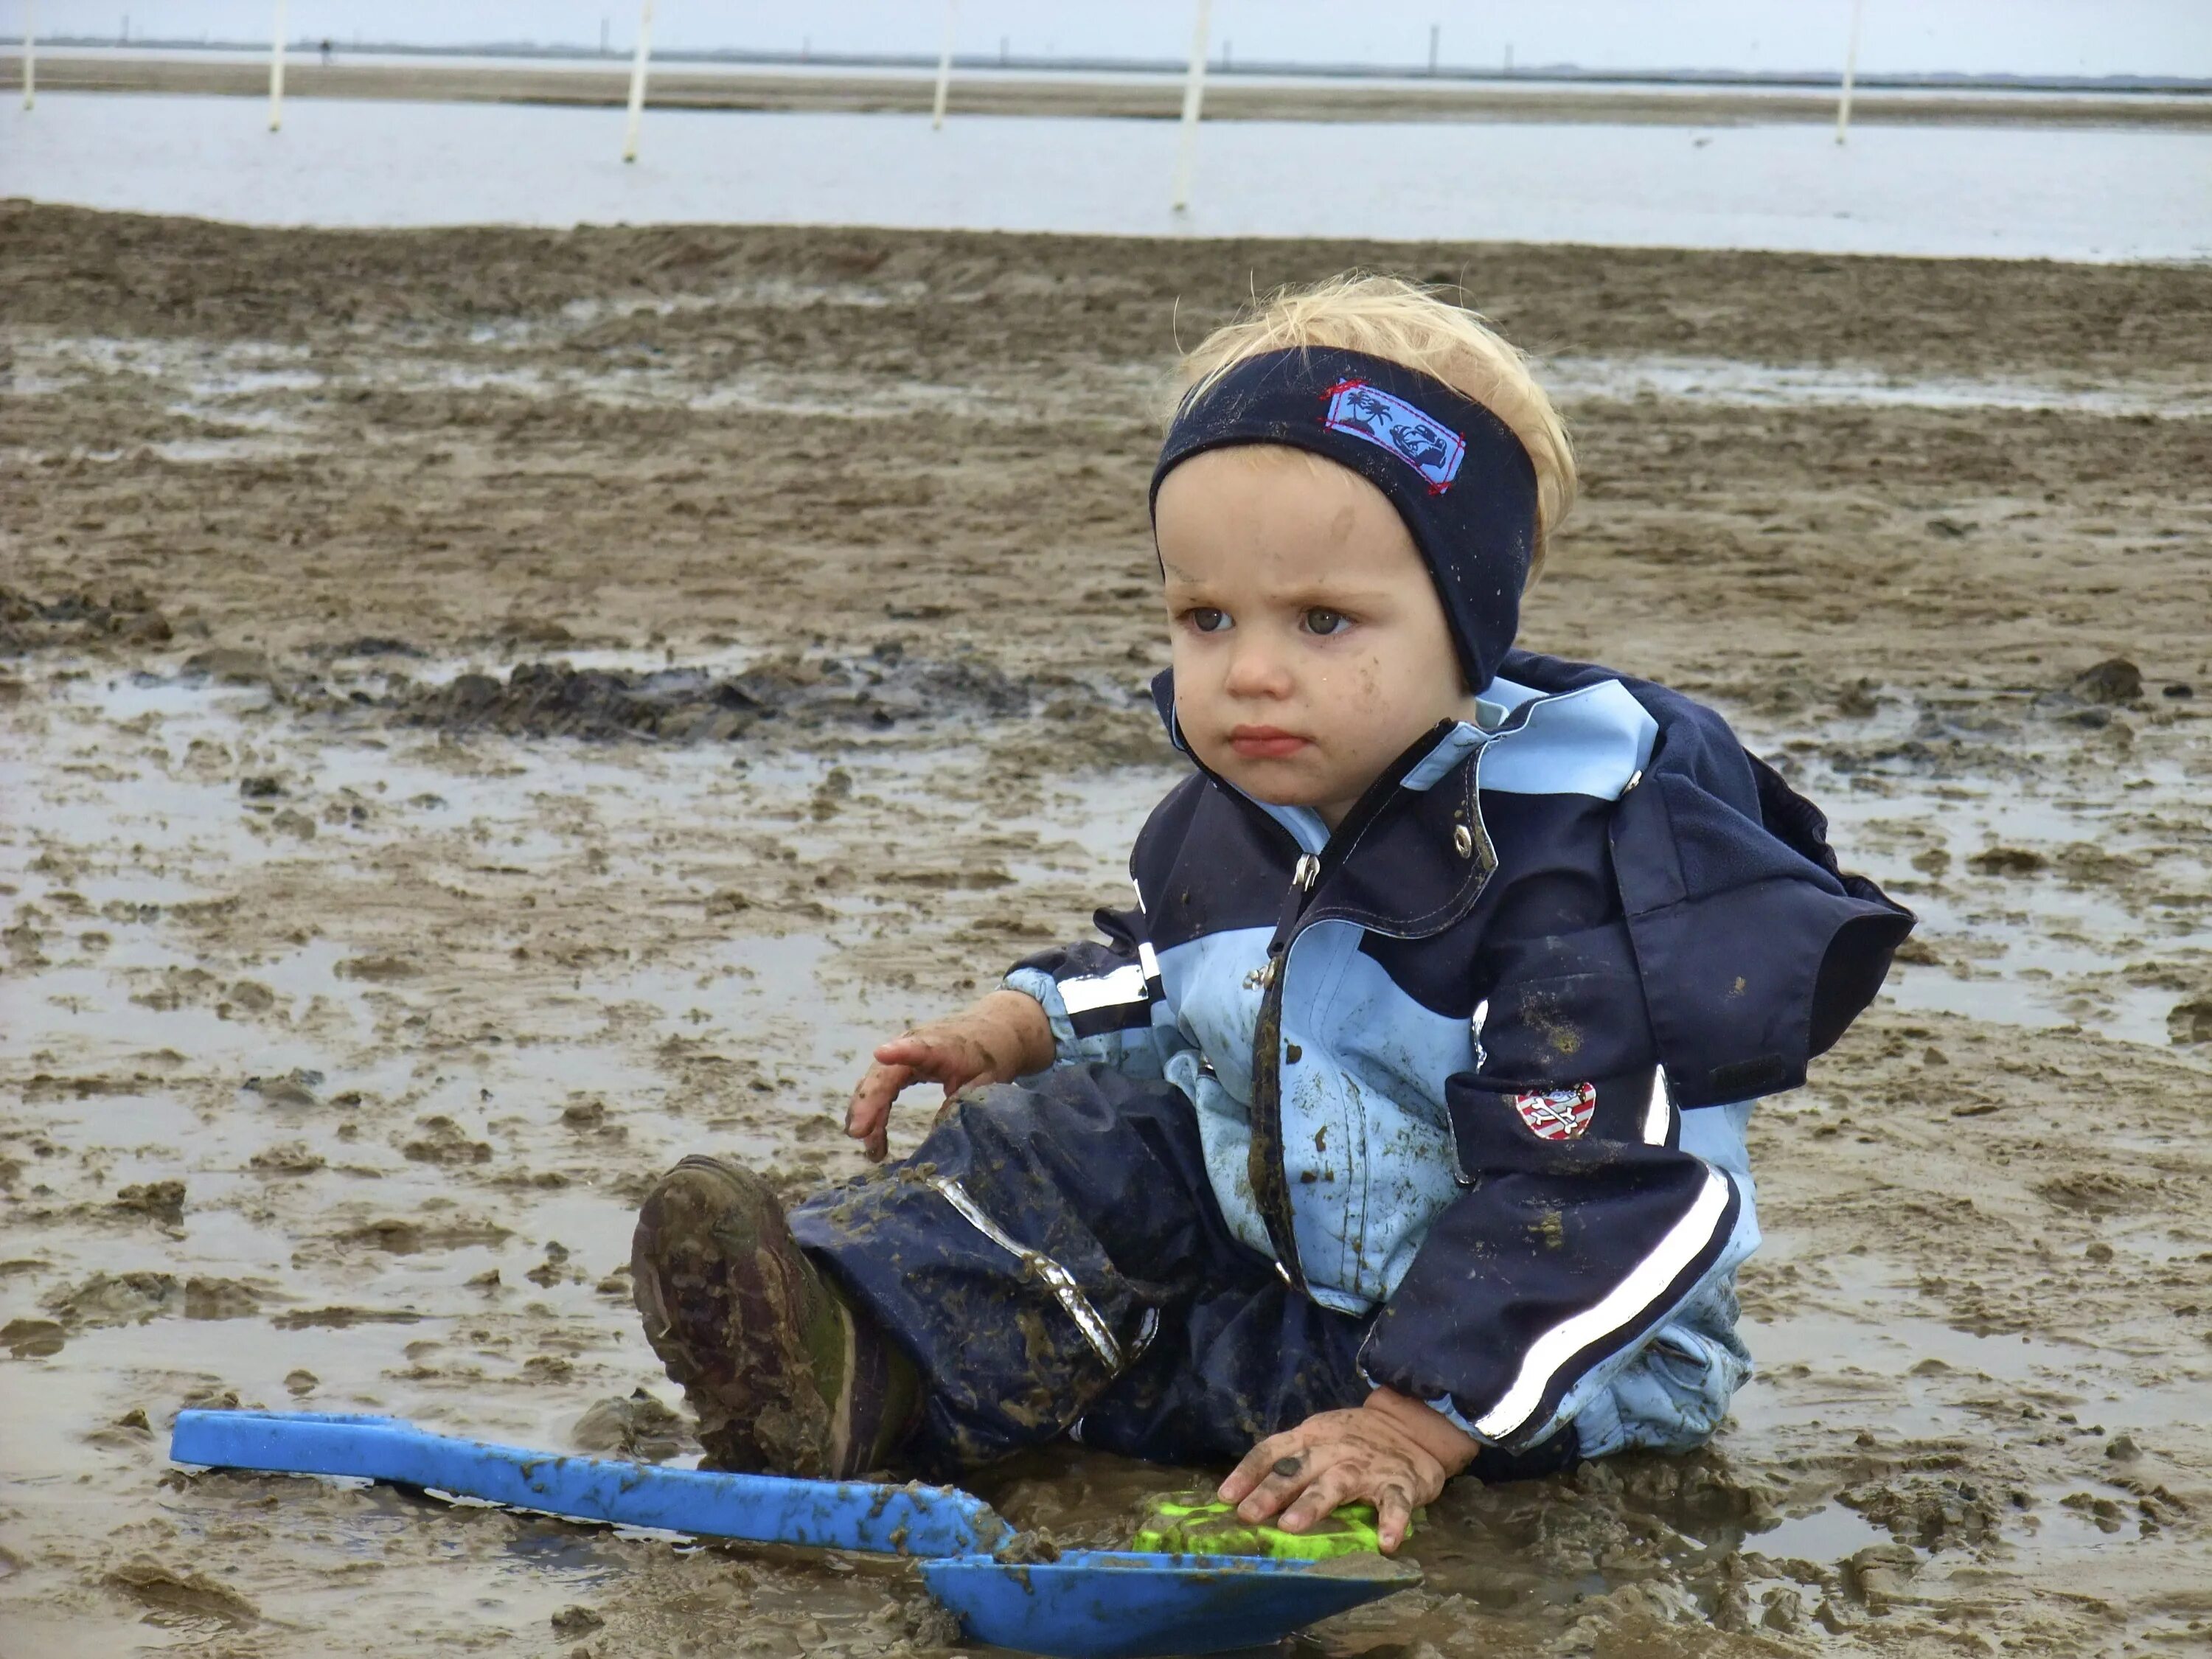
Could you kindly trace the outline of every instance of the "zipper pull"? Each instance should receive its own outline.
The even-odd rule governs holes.
[[[1272,984],[1273,960],[1283,951],[1320,874],[1321,860],[1312,854],[1301,854],[1295,865],[1291,880],[1279,915],[1278,924],[1267,949],[1269,965],[1264,984]]]

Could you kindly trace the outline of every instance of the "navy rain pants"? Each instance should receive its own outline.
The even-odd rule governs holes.
[[[789,1216],[793,1235],[916,1363],[925,1382],[924,1414],[905,1455],[939,1479],[1071,1433],[1089,1446],[1166,1463],[1235,1462],[1260,1440],[1323,1411],[1360,1405],[1370,1390],[1358,1370],[1357,1353],[1372,1318],[1328,1310],[1289,1286],[1269,1261],[1229,1235],[1207,1179],[1192,1103],[1170,1084],[1133,1081],[1109,1066],[1066,1066],[957,1098],[913,1156],[805,1200]],[[1518,1457],[1486,1449],[1468,1472],[1491,1480],[1546,1474],[1576,1461],[1572,1427]]]

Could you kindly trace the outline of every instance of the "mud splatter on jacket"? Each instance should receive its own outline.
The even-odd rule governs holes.
[[[1131,857],[1136,906],[1097,913],[1104,939],[1027,957],[1006,982],[1039,999],[1054,1030],[1058,1064],[1101,1063],[1176,1086],[1197,1112],[1212,1188],[1231,1230],[1314,1300],[1352,1314],[1380,1309],[1361,1356],[1369,1378],[1431,1402],[1482,1441],[1520,1449],[1575,1422],[1585,1458],[1639,1444],[1683,1450],[1712,1432],[1750,1364],[1735,1330],[1734,1271],[1759,1242],[1744,1134],[1753,1097],[1791,1088],[1875,995],[1913,918],[1863,878],[1838,871],[1820,814],[1741,746],[1719,716],[1674,692],[1589,665],[1515,651],[1479,700],[1480,723],[1441,724],[1390,767],[1333,835],[1310,810],[1262,805],[1200,768],[1156,807]],[[1178,748],[1169,675],[1154,696]]]

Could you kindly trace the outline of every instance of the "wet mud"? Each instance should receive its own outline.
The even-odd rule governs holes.
[[[1120,892],[1127,844],[1174,770],[1142,696],[1164,654],[1142,502],[1171,349],[1259,286],[1361,260],[1456,279],[1567,375],[1589,489],[1528,611],[1531,642],[1663,678],[1714,702],[1832,815],[1840,850],[1924,916],[1876,1009],[1753,1127],[1765,1246],[1741,1276],[1755,1376],[1711,1449],[1443,1496],[1408,1546],[1427,1583],[1297,1638],[1299,1656],[2190,1651],[2212,1639],[2212,1167],[2202,1127],[2212,1096],[2212,648],[2206,644],[2206,271],[1490,248],[1366,248],[791,232],[270,234],[6,205],[0,228],[0,1632],[24,1652],[290,1654],[901,1654],[956,1644],[897,1562],[682,1543],[343,1483],[172,1469],[167,1428],[188,1403],[395,1413],[448,1431],[599,1455],[696,1458],[695,1429],[636,1328],[627,1266],[634,1207],[655,1174],[694,1149],[753,1160],[793,1194],[863,1167],[837,1121],[866,1048],[975,992]],[[1059,1548],[1123,1543],[1148,1498],[1194,1480],[1060,1447],[976,1475],[974,1490]],[[915,1144],[933,1102],[894,1116],[894,1150]]]

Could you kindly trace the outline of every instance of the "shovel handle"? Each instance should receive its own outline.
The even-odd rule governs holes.
[[[568,1456],[430,1433],[398,1419],[377,1416],[185,1409],[174,1424],[170,1457],[178,1462],[251,1471],[359,1477],[425,1487],[566,1517],[750,1541],[932,1558],[990,1553],[1011,1535],[1011,1528],[983,1502],[955,1488],[823,1481]]]

